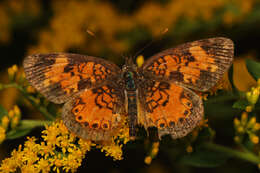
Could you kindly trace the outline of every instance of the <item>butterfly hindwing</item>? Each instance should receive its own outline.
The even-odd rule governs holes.
[[[203,108],[202,101],[199,96],[189,89],[177,85],[173,83],[163,82],[158,82],[152,81],[146,83],[150,83],[143,92],[140,92],[139,98],[141,106],[140,107],[142,111],[140,112],[139,119],[142,122],[138,121],[146,128],[151,127],[157,127],[159,137],[169,133],[173,139],[182,137],[189,133],[192,129],[198,125],[203,116]]]
[[[62,116],[64,123],[70,131],[74,133],[78,136],[84,139],[99,141],[101,140],[106,141],[111,139],[117,133],[120,128],[123,128],[124,122],[122,121],[125,114],[124,99],[124,92],[117,88],[117,90],[109,85],[105,85],[100,87],[92,89],[88,89],[84,91],[77,95],[65,104],[62,112]]]
[[[55,103],[63,103],[67,101],[70,97],[83,90],[101,84],[106,80],[110,79],[117,74],[121,70],[116,65],[108,61],[102,59],[89,56],[80,55],[76,54],[64,53],[53,53],[51,54],[37,54],[26,57],[23,63],[26,77],[31,84],[41,93],[51,101]]]
[[[150,76],[159,80],[164,80],[174,82],[183,86],[201,91],[205,91],[214,86],[219,79],[223,76],[224,72],[228,69],[232,62],[233,58],[234,49],[233,42],[229,39],[221,37],[216,37],[218,38],[213,38],[195,41],[178,46],[178,47],[166,50],[153,56],[145,62],[141,68]]]

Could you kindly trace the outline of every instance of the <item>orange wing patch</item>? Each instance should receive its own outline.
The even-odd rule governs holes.
[[[162,78],[168,81],[173,81],[180,84],[190,88],[205,91],[214,86],[231,64],[233,59],[233,43],[231,40],[224,38],[213,38],[211,39],[201,40],[181,45],[173,49],[169,49],[151,57],[143,66],[143,68],[146,72],[151,73],[158,78]]]
[[[145,100],[146,112],[145,114],[146,120],[144,125],[145,127],[154,126],[158,128],[159,137],[165,134],[170,134],[173,138],[177,138],[185,136],[188,133],[198,124],[201,119],[203,115],[203,108],[201,99],[196,94],[189,90],[185,88],[178,86],[174,84],[170,84],[165,82],[154,82],[153,86],[149,87],[145,95]]]
[[[90,85],[100,80],[104,80],[111,71],[100,64],[99,64],[92,62],[81,63],[76,65],[77,64],[70,64],[69,59],[65,57],[63,56],[65,55],[59,55],[55,60],[54,64],[49,70],[45,72],[45,76],[44,85],[47,87],[52,84],[56,83],[60,83],[61,87],[68,95],[74,92],[78,92],[81,88],[85,88],[87,85]],[[85,84],[86,86],[80,86],[80,85],[84,85],[83,83],[78,83],[82,80],[85,80]]]
[[[95,89],[83,91],[79,96],[67,103],[65,105],[63,109],[63,114],[62,114],[64,122],[69,129],[77,135],[84,139],[99,140],[108,140],[122,127],[122,123],[123,116],[125,112],[122,100],[125,100],[115,93],[115,90],[107,86],[102,86],[102,87]]]
[[[56,54],[43,54],[33,55],[26,58],[24,62],[24,66],[27,79],[45,96],[51,101],[57,103],[61,103],[65,102],[73,95],[84,89],[92,87],[105,81],[106,79],[111,78],[117,74],[120,70],[116,65],[102,59],[86,56],[74,54],[68,54],[58,53]]]

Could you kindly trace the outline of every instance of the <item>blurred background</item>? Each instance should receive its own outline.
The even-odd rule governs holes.
[[[0,0],[0,53],[1,61],[0,65],[1,81],[7,80],[6,68],[14,64],[20,65],[25,56],[35,53],[66,52],[70,52],[100,57],[110,60],[119,65],[123,64],[125,56],[133,56],[141,49],[155,39],[151,45],[139,53],[146,58],[165,49],[173,47],[179,44],[200,39],[220,36],[227,37],[233,40],[235,44],[234,82],[239,90],[245,91],[251,86],[255,84],[255,80],[248,74],[244,62],[245,58],[260,60],[259,42],[260,38],[260,0],[254,0],[150,0],[137,1],[125,0],[91,0],[87,1],[79,0],[69,0],[65,1],[57,0]],[[159,172],[163,173],[174,172],[197,172],[202,171],[221,172],[257,172],[256,166],[239,160],[230,160],[217,168],[201,168],[179,164],[169,157],[166,151],[159,151],[158,157],[149,165],[144,164],[145,152],[142,144],[126,146],[124,160],[114,162],[111,158],[105,157],[103,153],[91,151],[78,171],[113,172]],[[17,98],[16,91],[11,90],[7,92],[1,92],[1,104],[8,109],[12,107]],[[5,158],[12,149],[5,141],[0,152],[0,159]],[[213,123],[213,127],[221,132],[225,131]],[[10,148],[4,152],[3,148]],[[168,32],[162,34],[167,28]]]

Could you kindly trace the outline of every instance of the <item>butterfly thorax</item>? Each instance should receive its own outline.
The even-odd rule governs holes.
[[[125,88],[127,100],[127,108],[129,123],[129,134],[131,138],[134,138],[135,136],[135,130],[137,122],[137,99],[136,101],[137,93],[137,85],[135,81],[136,81],[137,73],[136,69],[137,69],[136,65],[130,60],[127,60],[126,63],[127,64],[123,66],[123,77],[125,84]]]

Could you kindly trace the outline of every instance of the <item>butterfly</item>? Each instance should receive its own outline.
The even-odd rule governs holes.
[[[203,103],[201,99],[194,91],[206,91],[215,85],[231,65],[233,60],[234,48],[233,42],[230,39],[222,37],[216,37],[187,43],[161,52],[151,57],[140,67],[134,64],[132,58],[126,58],[125,65],[121,68],[109,61],[99,58],[76,54],[64,53],[37,54],[26,57],[23,63],[26,77],[31,84],[43,95],[49,100],[57,104],[65,103],[62,110],[62,118],[67,128],[81,138],[95,141],[108,140],[121,128],[125,125],[122,121],[123,117],[128,119],[129,135],[131,139],[135,138],[137,125],[142,125],[146,130],[150,127],[157,127],[158,131],[158,137],[168,134],[174,139],[186,136],[190,132],[198,125],[202,118],[204,113]]]

